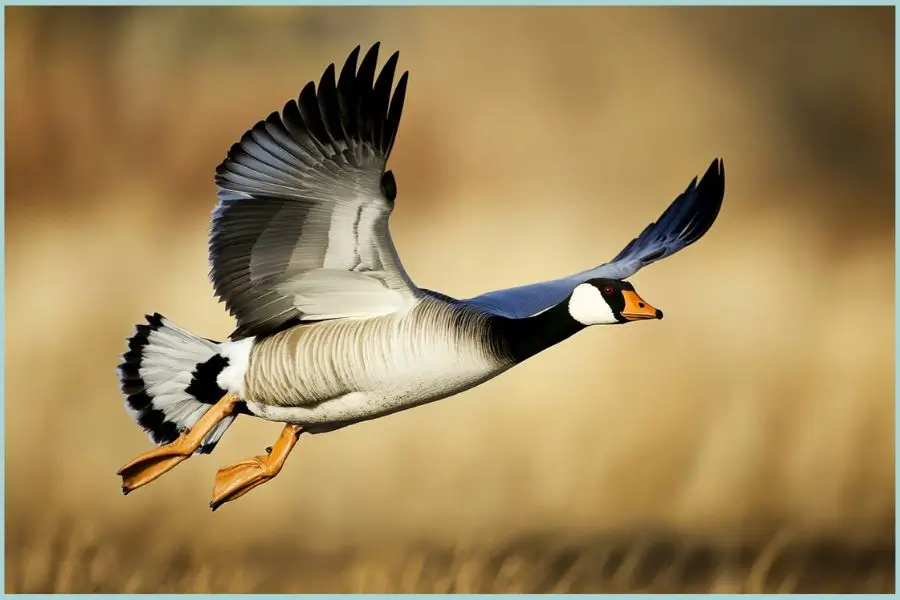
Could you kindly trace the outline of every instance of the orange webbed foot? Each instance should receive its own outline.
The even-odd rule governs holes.
[[[287,457],[292,450],[302,430],[300,426],[286,425],[277,441],[272,447],[266,448],[267,454],[254,457],[223,468],[218,471],[215,480],[213,497],[209,507],[214,511],[224,503],[238,499],[250,491],[275,477],[280,472]]]
[[[224,418],[233,414],[239,400],[231,394],[227,394],[201,416],[190,430],[185,430],[175,441],[143,454],[125,465],[116,472],[122,479],[122,492],[126,495],[135,489],[151,482],[172,469],[192,455],[199,447],[206,435]]]
[[[121,468],[116,473],[122,477],[122,492],[126,495],[135,489],[153,481],[191,456],[192,452],[185,447],[184,440],[184,434],[174,442],[155,449],[136,458]]]

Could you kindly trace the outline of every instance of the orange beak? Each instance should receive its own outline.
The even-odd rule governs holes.
[[[652,319],[663,319],[663,312],[655,308],[645,301],[634,291],[623,290],[623,294],[625,301],[625,307],[620,314],[629,321]]]

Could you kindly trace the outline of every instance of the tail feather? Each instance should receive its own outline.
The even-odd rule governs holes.
[[[218,386],[217,377],[228,364],[228,359],[219,353],[220,343],[196,336],[166,319],[158,313],[146,316],[146,323],[137,325],[119,369],[122,393],[126,396],[125,407],[156,445],[170,444],[182,433],[192,427],[203,414],[226,393]],[[232,416],[225,418],[208,433],[197,452],[203,454],[211,452],[236,417]]]

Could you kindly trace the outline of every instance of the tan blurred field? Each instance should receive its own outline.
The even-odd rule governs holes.
[[[6,353],[6,592],[390,592],[817,591],[894,592],[894,8],[20,8],[6,8]],[[215,469],[256,453],[274,441],[280,426],[242,417],[211,456],[194,458],[144,490],[122,498],[115,470],[150,445],[123,409],[115,371],[134,323],[153,310],[204,336],[222,338],[233,326],[207,281],[206,232],[214,201],[213,169],[247,127],[277,108],[351,48],[380,40],[411,73],[404,118],[391,163],[400,189],[391,229],[405,265],[418,285],[460,296],[571,273],[610,258],[718,155],[728,170],[725,205],[709,236],[683,253],[640,272],[633,280],[644,297],[667,313],[666,321],[585,332],[474,391],[415,410],[303,441],[278,479],[214,513],[207,508]]]

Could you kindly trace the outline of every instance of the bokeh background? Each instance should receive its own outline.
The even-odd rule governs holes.
[[[6,588],[8,592],[627,591],[883,591],[894,590],[894,8],[606,7],[554,8],[209,8],[191,7],[89,8],[6,8]],[[633,277],[643,295],[668,315],[662,322],[587,331],[475,390],[433,405],[302,441],[278,479],[214,513],[207,508],[215,469],[260,452],[276,438],[281,426],[241,417],[212,455],[194,458],[153,484],[123,499],[115,469],[151,446],[123,410],[115,370],[135,322],[154,310],[204,336],[222,338],[234,326],[207,280],[206,234],[215,191],[211,174],[232,142],[356,46],[380,40],[411,73],[405,114],[391,163],[400,189],[391,229],[407,269],[418,284],[459,297],[571,273],[609,259],[718,155],[726,159],[726,199],[717,224],[698,245]]]

